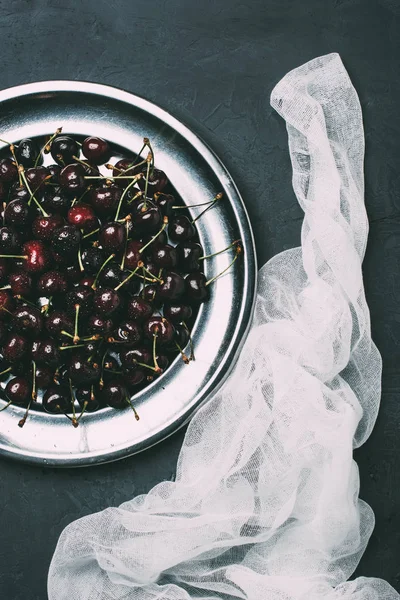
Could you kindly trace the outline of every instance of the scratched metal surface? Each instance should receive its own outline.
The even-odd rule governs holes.
[[[400,136],[399,97],[400,6],[398,0],[211,0],[154,0],[148,2],[133,0],[0,0],[1,87],[48,79],[82,79],[119,86],[154,101],[194,128],[222,158],[238,185],[251,217],[260,264],[280,250],[299,244],[302,214],[293,195],[285,127],[269,106],[269,93],[276,82],[290,69],[320,54],[338,50],[361,97],[366,131],[366,202],[371,223],[370,240],[364,267],[367,295],[371,311],[374,337],[382,353],[385,364],[381,413],[369,442],[356,454],[361,476],[361,496],[373,506],[376,516],[375,533],[356,573],[384,577],[400,590],[398,558],[400,551],[400,472],[398,468],[400,405],[400,214],[399,176]],[[153,449],[118,463],[79,470],[46,470],[0,460],[2,510],[0,514],[0,598],[41,600],[45,598],[47,568],[60,531],[73,519],[121,502],[148,489],[161,480],[173,478],[183,430]]]

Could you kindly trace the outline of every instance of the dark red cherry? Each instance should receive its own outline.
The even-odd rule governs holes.
[[[70,258],[77,255],[81,240],[81,234],[79,230],[72,225],[64,225],[54,231],[52,238],[52,247],[54,251],[60,253],[62,256]]]
[[[209,295],[208,290],[206,284],[206,279],[205,275],[201,272],[193,272],[186,276],[185,280],[186,288],[186,295],[190,302],[195,304],[204,302],[208,299]]]
[[[33,167],[38,158],[40,154],[40,150],[38,145],[34,140],[28,138],[21,140],[15,150],[17,161],[21,164],[26,168]]]
[[[35,215],[33,208],[28,205],[25,201],[17,198],[8,203],[5,210],[4,215],[5,222],[9,225],[16,227],[17,229],[26,228],[30,225]]]
[[[104,225],[99,233],[99,240],[100,244],[104,250],[112,252],[113,251],[118,251],[123,249],[125,244],[126,236],[126,229],[125,224],[116,222],[110,222]]]
[[[176,201],[173,195],[167,194],[162,193],[158,195],[156,193],[155,197],[157,204],[160,209],[163,216],[171,217],[174,213],[174,209],[172,207],[176,205]]]
[[[162,273],[163,282],[158,287],[158,295],[164,300],[171,302],[175,301],[182,297],[185,292],[185,281],[182,276],[175,272]]]
[[[64,273],[69,283],[78,283],[81,277],[81,272],[77,264],[73,264],[71,265],[67,265],[64,270]]]
[[[129,269],[134,270],[138,265],[138,261],[142,261],[143,257],[140,251],[145,244],[138,240],[129,240],[127,244],[125,258],[125,266]]]
[[[150,303],[153,307],[160,308],[164,302],[162,298],[158,295],[158,284],[151,284],[146,286],[145,286],[141,293],[142,297]]]
[[[9,195],[10,201],[18,198],[27,202],[30,200],[31,194],[30,194],[25,186],[20,186],[18,180],[11,185]]]
[[[85,316],[91,314],[93,305],[93,296],[94,294],[93,289],[83,286],[79,286],[74,288],[66,294],[66,306],[68,314],[75,315],[76,311],[76,305],[80,306],[79,316]]]
[[[145,369],[136,368],[135,370],[128,371],[124,376],[124,381],[128,389],[131,393],[135,393],[138,389],[146,380]]]
[[[178,215],[173,217],[169,220],[168,231],[169,235],[172,241],[181,242],[189,240],[196,235],[196,231],[195,227],[186,215]]]
[[[33,290],[33,286],[32,277],[28,273],[22,272],[18,272],[16,273],[12,273],[9,277],[9,283],[11,287],[11,291],[14,296],[18,296],[29,297]]]
[[[55,214],[45,217],[42,215],[38,215],[33,222],[32,227],[32,231],[34,236],[38,239],[45,241],[50,241],[56,229],[60,228],[63,225],[64,221],[60,215]]]
[[[122,350],[119,355],[123,368],[129,371],[136,369],[139,363],[147,365],[152,365],[153,360],[151,352],[147,348],[142,347],[126,350]]]
[[[82,263],[86,272],[92,275],[96,275],[102,266],[105,260],[105,255],[102,249],[95,247],[89,247],[82,252]]]
[[[23,246],[22,251],[22,255],[25,255],[27,257],[25,261],[25,270],[31,273],[37,274],[43,272],[49,267],[50,263],[50,255],[48,250],[42,241],[38,240],[32,240],[27,242]]]
[[[99,314],[104,315],[109,315],[113,313],[118,310],[121,305],[121,298],[120,294],[112,289],[107,288],[103,288],[96,291],[94,295],[93,304],[95,309]]]
[[[18,332],[29,337],[37,337],[41,332],[43,325],[43,319],[40,310],[29,305],[17,308],[13,316],[13,328]]]
[[[154,335],[157,335],[157,345],[168,345],[172,340],[174,336],[174,327],[170,321],[163,317],[152,316],[146,321],[144,325],[144,335],[150,340],[152,340]]]
[[[150,172],[148,180],[147,193],[148,196],[153,196],[156,192],[160,192],[164,189],[168,182],[168,179],[166,175],[162,170],[156,168],[152,168]],[[146,181],[147,165],[142,166],[143,179],[139,179],[138,184],[141,189],[144,190],[146,185]]]
[[[24,359],[27,354],[29,347],[29,345],[26,338],[21,335],[17,333],[13,333],[8,336],[3,346],[3,356],[6,361],[10,363],[20,362]]]
[[[3,283],[8,273],[9,267],[9,259],[0,258],[0,282]]]
[[[112,340],[123,343],[129,347],[135,346],[139,344],[142,338],[142,331],[140,325],[135,321],[122,321],[116,328],[113,333]]]
[[[192,308],[188,305],[177,303],[172,304],[168,304],[164,305],[163,313],[165,317],[171,321],[174,325],[180,323],[188,321],[192,315]]]
[[[153,312],[153,308],[150,303],[139,296],[134,296],[128,300],[127,307],[127,311],[129,319],[139,321],[143,321],[147,319],[151,316]]]
[[[64,274],[59,271],[49,271],[43,274],[42,274],[37,283],[37,288],[40,294],[47,296],[52,296],[59,293],[63,293],[67,291],[68,285],[67,279]]]
[[[158,207],[150,206],[148,203],[146,207],[144,202],[138,203],[137,210],[133,214],[133,222],[139,233],[156,233],[161,227],[163,219],[161,212]]]
[[[152,248],[153,250],[156,245],[163,245],[168,244],[168,236],[165,230],[160,231],[154,235],[152,234],[143,235],[141,238],[142,244],[146,244],[151,241],[151,245],[148,249],[151,255]]]
[[[91,361],[89,362],[86,358],[77,357],[72,359],[68,370],[70,379],[74,385],[89,384],[89,385],[97,382],[100,378],[101,370],[100,366],[97,362]]]
[[[15,164],[11,158],[4,158],[0,160],[0,181],[1,181],[7,184],[11,183],[18,179],[18,172],[17,168]]]
[[[54,371],[50,368],[44,365],[37,365],[36,368],[35,378],[36,382],[36,388],[46,388],[50,386],[53,382],[54,375]]]
[[[121,273],[120,264],[114,261],[110,261],[102,270],[99,276],[99,280],[100,284],[104,287],[115,288],[121,281]]]
[[[180,324],[176,324],[175,327],[175,332],[174,341],[178,344],[181,349],[185,348],[189,342],[190,336],[189,332],[187,328]]]
[[[59,310],[53,310],[47,317],[45,322],[45,326],[50,335],[64,341],[68,340],[68,336],[63,335],[61,332],[64,331],[72,335],[74,331],[74,323],[72,319],[68,316],[66,312]]]
[[[34,361],[39,364],[44,364],[53,367],[59,366],[60,362],[60,354],[57,343],[53,340],[49,338],[50,339],[39,340],[35,340],[32,345],[31,355]]]
[[[113,408],[118,409],[123,409],[128,407],[129,403],[129,397],[128,392],[126,388],[123,383],[116,380],[111,381],[106,383],[101,392],[101,398],[104,403]]]
[[[7,197],[7,192],[8,192],[6,184],[0,180],[0,201],[5,201]]]
[[[98,222],[92,207],[88,205],[83,203],[79,203],[70,208],[68,212],[67,219],[69,223],[79,229],[83,230],[83,232],[87,233],[96,228],[96,225]],[[95,225],[93,228],[93,223]]]
[[[52,414],[59,414],[67,412],[71,406],[71,401],[70,392],[67,386],[61,385],[53,385],[47,389],[43,396],[42,405],[45,411]]]
[[[95,282],[95,277],[90,275],[86,275],[79,280],[79,285],[82,286],[92,288],[92,287]]]
[[[90,196],[90,202],[97,214],[104,216],[114,213],[122,194],[122,189],[115,185],[109,186],[99,187],[92,190]]]
[[[200,268],[200,258],[205,255],[202,246],[196,242],[188,241],[179,243],[176,247],[176,249],[178,256],[178,260],[180,269],[184,272],[187,273],[199,270]]]
[[[178,255],[177,250],[172,246],[168,244],[164,245],[156,245],[153,251],[152,255],[152,259],[155,265],[161,267],[161,268],[172,269],[176,267],[178,263]]]
[[[40,166],[30,168],[25,171],[25,175],[29,185],[30,190],[34,195],[37,191],[45,189],[46,182],[50,181],[51,177],[50,172],[47,167]]]
[[[60,184],[68,193],[73,194],[80,194],[84,190],[85,186],[85,171],[83,166],[79,163],[72,163],[63,168],[60,174]]]
[[[101,138],[92,136],[86,138],[83,142],[82,147],[82,151],[86,158],[91,162],[97,165],[103,164],[109,159],[111,152],[108,142]]]
[[[13,311],[14,305],[14,301],[10,294],[7,290],[0,290],[0,320],[8,320],[9,317],[9,313]]]
[[[71,200],[63,188],[59,187],[55,188],[52,186],[48,186],[45,190],[42,202],[42,206],[48,211],[54,213],[58,213],[64,215],[66,214],[71,204]]]
[[[85,406],[85,412],[95,412],[101,408],[100,398],[100,394],[96,387],[92,386],[83,385],[76,388],[75,396],[82,410]]]
[[[112,175],[116,184],[122,187],[126,187],[130,180],[124,179],[118,179],[119,175],[129,176],[133,176],[139,173],[142,168],[134,165],[135,159],[129,159],[125,158],[118,161],[115,165]],[[140,163],[140,158],[135,161]]]
[[[20,247],[21,241],[20,237],[12,227],[4,226],[0,228],[0,254],[15,254]]]
[[[31,397],[32,389],[31,385],[25,378],[21,377],[14,377],[8,381],[5,390],[5,394],[8,400],[17,405],[26,405],[29,401]]]
[[[52,183],[59,184],[59,180],[61,171],[61,167],[56,164],[52,164],[47,167],[47,168],[51,177],[48,182]]]
[[[120,283],[124,282],[120,289],[131,294],[137,294],[139,291],[141,283],[141,279],[135,275],[131,276],[132,275],[132,271],[126,269],[120,272]]]
[[[51,147],[51,154],[53,158],[58,164],[64,166],[74,161],[74,156],[79,156],[79,147],[77,143],[74,139],[69,136],[57,136],[52,142]]]
[[[110,334],[114,326],[112,320],[108,319],[104,316],[97,315],[93,315],[89,317],[88,326],[88,332],[93,335],[105,336]]]

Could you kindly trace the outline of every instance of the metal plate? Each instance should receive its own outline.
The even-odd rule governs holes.
[[[74,429],[64,416],[32,412],[24,428],[16,426],[24,409],[12,406],[0,414],[0,451],[3,455],[41,465],[60,466],[81,466],[117,460],[143,450],[167,437],[190,418],[196,409],[220,387],[233,365],[248,330],[255,298],[256,262],[253,238],[247,214],[233,180],[223,165],[207,146],[188,128],[161,108],[139,97],[111,87],[82,82],[66,81],[51,81],[20,86],[0,92],[0,138],[17,141],[25,137],[50,135],[61,125],[64,133],[80,135],[98,135],[129,151],[139,151],[144,136],[150,137],[155,153],[157,166],[165,171],[174,187],[187,204],[205,203],[221,190],[224,194],[224,201],[220,202],[197,222],[200,240],[207,254],[220,250],[239,238],[243,241],[243,258],[211,287],[211,300],[201,307],[193,331],[196,360],[187,366],[178,357],[167,372],[135,397],[135,405],[140,414],[140,422],[135,421],[131,410],[120,411],[105,409],[88,415],[78,428]],[[205,262],[206,277],[211,277],[222,271],[232,259],[232,253],[227,252]],[[194,216],[202,209],[191,209]]]

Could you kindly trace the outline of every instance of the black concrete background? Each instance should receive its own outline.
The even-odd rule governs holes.
[[[291,174],[284,124],[269,106],[269,95],[275,83],[289,70],[318,55],[339,51],[359,94],[364,112],[367,145],[366,166],[366,201],[371,223],[370,241],[364,268],[374,336],[382,353],[385,367],[381,413],[369,442],[356,454],[361,474],[361,496],[374,507],[377,526],[356,574],[383,577],[400,590],[400,519],[399,427],[400,415],[400,198],[399,194],[400,2],[396,0],[111,0],[0,0],[0,88],[45,79],[81,79],[118,86],[153,100],[193,127],[221,156],[237,181],[251,216],[258,246],[260,264],[277,252],[299,244],[302,215],[291,188]],[[117,504],[147,490],[160,480],[172,478],[183,435],[182,431],[154,449],[116,464],[81,470],[44,470],[0,459],[1,502],[0,513],[0,597],[5,600],[43,600],[46,596],[47,569],[59,534],[69,522],[84,515]]]

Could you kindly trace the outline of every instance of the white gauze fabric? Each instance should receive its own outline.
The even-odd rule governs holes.
[[[400,597],[390,585],[380,580],[363,578],[347,583],[365,548],[374,525],[373,511],[358,498],[359,474],[351,452],[368,438],[377,414],[380,396],[381,359],[370,335],[369,314],[364,295],[361,266],[367,239],[368,224],[363,199],[364,138],[359,100],[337,53],[313,60],[285,76],[272,92],[271,103],[287,122],[294,191],[305,213],[301,247],[278,254],[260,270],[254,321],[236,367],[223,388],[192,419],[178,460],[176,481],[160,483],[147,494],[72,523],[62,533],[50,567],[48,586],[50,600],[185,600],[199,596],[206,599],[235,598],[262,600],[393,600]]]

